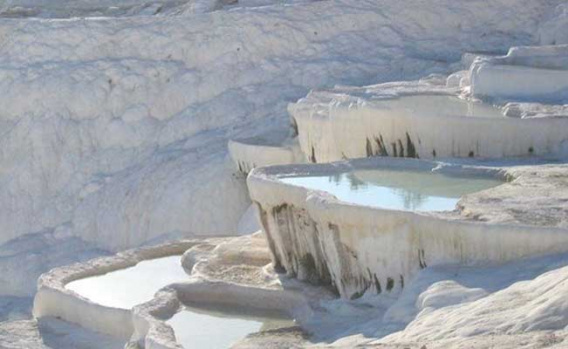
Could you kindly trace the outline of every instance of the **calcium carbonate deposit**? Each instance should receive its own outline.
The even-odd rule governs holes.
[[[232,348],[568,348],[568,302],[565,298],[568,257],[568,6],[563,0],[0,0],[0,349],[52,349],[123,348],[131,349]]]

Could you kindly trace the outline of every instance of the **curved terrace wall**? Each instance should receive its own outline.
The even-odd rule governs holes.
[[[440,157],[479,157],[494,158],[548,154],[562,152],[568,140],[568,118],[545,117],[541,118],[482,117],[445,115],[422,115],[418,112],[412,113],[394,109],[392,105],[399,97],[392,97],[379,101],[340,101],[328,100],[328,104],[320,104],[302,100],[289,106],[289,111],[298,124],[300,146],[311,162],[321,163],[353,158],[384,156],[434,159]]]
[[[38,287],[34,302],[33,313],[35,318],[50,317],[56,317],[92,330],[127,340],[134,331],[131,310],[103,306],[89,300],[66,288],[65,285],[76,280],[99,275],[126,268],[136,265],[140,261],[181,254],[191,247],[199,243],[195,240],[187,240],[153,247],[127,251],[113,256],[100,258],[84,263],[79,263],[64,267],[56,268],[42,275],[38,281]]]
[[[283,183],[278,180],[278,175],[305,173],[331,174],[344,172],[354,168],[374,168],[431,169],[441,166],[438,170],[465,174],[505,176],[504,172],[494,169],[458,166],[447,166],[434,162],[380,158],[321,165],[281,166],[257,169],[249,175],[248,182],[251,197],[260,208],[262,225],[269,241],[275,266],[300,279],[314,282],[332,283],[344,298],[357,298],[368,292],[399,291],[417,271],[428,266],[452,263],[474,263],[503,262],[534,255],[568,251],[568,229],[553,227],[535,227],[517,224],[491,224],[467,219],[457,212],[435,213],[406,212],[359,206],[339,201],[330,195]]]
[[[270,289],[234,284],[228,282],[208,280],[194,276],[190,282],[173,284],[160,291],[152,301],[145,303],[134,308],[132,317],[135,331],[131,339],[131,343],[144,343],[144,349],[178,349],[182,347],[177,343],[174,330],[165,322],[183,308],[184,304],[202,304],[255,309],[259,311],[275,311],[282,312],[292,317],[300,317],[307,318],[311,313],[310,306],[305,296],[294,290]]]

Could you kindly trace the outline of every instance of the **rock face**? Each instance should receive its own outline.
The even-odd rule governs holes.
[[[278,181],[278,175],[315,172],[329,174],[338,173],[354,168],[382,167],[408,169],[408,161],[381,158],[373,160],[357,160],[347,164],[285,166],[254,170],[248,180],[252,199],[259,207],[263,228],[269,241],[276,269],[283,269],[290,275],[303,280],[333,285],[344,298],[356,299],[367,293],[398,292],[423,268],[437,265],[503,262],[535,255],[568,251],[568,231],[565,227],[565,215],[557,212],[567,210],[560,203],[566,192],[565,185],[552,196],[548,211],[551,219],[532,223],[525,220],[508,217],[506,224],[498,224],[496,217],[502,217],[517,209],[517,218],[531,213],[530,203],[538,199],[534,196],[525,198],[514,193],[523,190],[523,186],[547,186],[546,177],[537,175],[528,170],[512,172],[516,178],[513,183],[466,196],[476,198],[473,212],[468,212],[468,201],[461,205],[460,212],[436,213],[422,213],[380,209],[344,203],[327,194],[289,185]],[[499,168],[491,170],[481,168],[449,167],[451,173],[499,172]],[[440,164],[420,161],[413,161],[414,168],[432,169]],[[484,198],[493,196],[502,198],[499,208],[490,204],[484,207]],[[486,210],[489,214],[485,221],[478,221]],[[540,192],[544,201],[550,197],[545,192]],[[563,217],[559,223],[556,219],[559,215]],[[556,195],[560,201],[554,201]]]

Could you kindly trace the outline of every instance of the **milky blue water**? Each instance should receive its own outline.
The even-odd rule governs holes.
[[[505,116],[500,109],[488,103],[475,102],[464,100],[454,96],[442,95],[410,95],[408,96],[402,96],[398,98],[375,102],[379,108],[388,108],[394,113],[400,113],[408,115],[431,116],[439,116],[444,115],[448,116],[469,117],[502,118]]]
[[[181,265],[181,256],[177,255],[143,261],[132,267],[114,271],[106,274],[86,278],[74,281],[66,285],[65,287],[94,302],[104,306],[128,309],[151,300],[156,292],[160,289],[172,283],[187,280],[189,277],[184,271]]]
[[[325,191],[346,202],[362,205],[390,209],[410,211],[444,211],[453,210],[460,198],[464,195],[493,187],[503,183],[497,179],[479,178],[455,177],[427,171],[369,170],[361,170],[329,176],[300,176],[279,178],[283,182],[311,189]]]
[[[295,326],[292,320],[280,318],[255,316],[244,313],[231,313],[186,307],[185,309],[177,313],[167,322],[174,330],[177,342],[186,348],[213,349],[221,349],[228,348],[237,341],[245,337],[249,334],[264,330]]]

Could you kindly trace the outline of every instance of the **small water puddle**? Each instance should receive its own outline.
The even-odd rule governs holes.
[[[187,280],[189,277],[184,271],[181,265],[181,256],[178,255],[142,261],[135,266],[115,271],[105,274],[86,278],[74,281],[66,285],[67,288],[92,301],[103,306],[128,309],[151,300],[158,290],[170,284]]]
[[[463,195],[494,187],[503,183],[497,179],[473,177],[456,177],[427,171],[382,170],[357,170],[352,172],[320,176],[306,176],[284,177],[278,178],[283,182],[311,189],[324,191],[336,196],[339,200],[360,205],[390,209],[409,211],[442,211],[453,210],[459,200]]]
[[[294,321],[279,314],[264,314],[260,315],[241,309],[237,310],[231,309],[225,309],[218,307],[205,309],[186,306],[183,310],[177,313],[167,322],[174,330],[177,342],[187,349],[199,348],[200,349],[221,349],[228,348],[234,343],[252,333],[274,329],[296,326]]]

